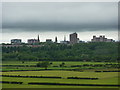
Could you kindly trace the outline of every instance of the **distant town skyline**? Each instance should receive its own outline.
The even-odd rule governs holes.
[[[115,40],[112,38],[105,37],[107,36],[103,34],[99,35],[93,35],[91,39],[89,41],[85,41],[80,39],[79,40],[78,33],[74,32],[75,33],[70,33],[68,37],[70,38],[68,39],[66,39],[66,35],[65,34],[63,38],[65,39],[58,41],[58,37],[56,36],[55,35],[53,39],[51,38],[46,38],[45,41],[41,41],[39,33],[36,37],[37,38],[28,38],[26,41],[27,42],[23,42],[26,40],[24,40],[20,38],[13,38],[7,43],[11,44],[9,43],[13,44],[12,43],[14,44],[14,42],[17,43],[15,42],[20,43],[27,43],[31,44],[29,43],[33,44],[32,43],[47,42],[63,43],[68,43],[73,44],[74,43],[89,42],[112,42],[117,41],[119,40]]]
[[[24,36],[25,34],[20,33],[16,35],[17,34],[12,34],[12,37],[11,38],[7,37],[5,41],[5,38],[3,42],[3,39],[1,43],[10,43],[10,40],[13,39],[21,39],[23,40],[21,41],[26,43],[28,39],[37,39],[38,34],[39,36],[39,38],[41,42],[45,42],[47,38],[48,39],[53,39],[51,40],[55,41],[55,37],[57,37],[58,42],[63,41],[64,40],[64,36],[65,36],[67,41],[69,41],[69,34],[73,33],[75,32],[68,33],[67,31],[66,33],[62,32],[52,32],[52,36],[50,31],[50,33],[46,32],[48,33],[42,33],[44,34],[40,33],[36,34],[38,33],[31,34],[33,33],[29,33],[27,34],[26,32],[26,36]],[[97,31],[94,35],[92,32],[83,32],[77,33],[78,35],[79,40],[87,42],[87,41],[91,41],[91,40],[95,34],[95,36],[105,35],[107,38],[115,39],[113,40],[118,41],[118,32],[111,31],[111,33],[110,34],[106,34],[109,32],[106,32],[102,31],[105,33],[102,33],[98,31],[98,33]],[[7,36],[6,34],[5,36]],[[60,34],[57,34],[58,33]]]
[[[83,41],[89,41],[91,40],[93,35],[99,36],[104,34],[107,38],[111,38],[117,41],[118,39],[118,3],[116,2],[67,2],[38,2],[20,2],[22,3],[16,2],[10,2],[12,3],[7,2],[3,2],[2,7],[2,38],[0,38],[0,43],[9,43],[11,39],[21,39],[24,41],[22,42],[27,42],[27,39],[36,39],[38,34],[40,35],[40,41],[45,42],[46,39],[52,39],[54,42],[56,35],[58,38],[58,42],[62,41],[64,40],[64,36],[66,36],[66,40],[69,40],[69,34],[72,33],[77,32],[78,34],[78,38]]]

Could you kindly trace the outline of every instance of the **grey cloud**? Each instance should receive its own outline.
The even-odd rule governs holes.
[[[3,3],[3,12],[2,10],[3,16],[3,24],[2,22],[4,32],[17,32],[22,30],[27,31],[34,31],[32,30],[41,31],[78,31],[97,30],[110,30],[117,29],[117,19],[118,21],[117,12],[117,3],[111,2],[110,4],[109,2],[105,3],[106,2],[102,3],[68,3],[62,2],[64,3]]]

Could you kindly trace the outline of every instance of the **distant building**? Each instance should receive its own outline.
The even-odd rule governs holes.
[[[52,43],[53,42],[52,39],[46,39],[47,44],[48,43]]]
[[[64,36],[64,41],[66,41],[66,36]]]
[[[85,43],[85,41],[80,40],[79,43]]]
[[[90,40],[93,42],[113,42],[115,40],[112,39],[108,39],[104,37],[106,36],[98,36],[100,37],[93,36],[93,39]]]
[[[56,36],[55,39],[55,43],[59,42],[58,41]]]
[[[38,39],[28,39],[27,43],[28,41],[28,44],[35,44],[40,42],[39,36],[38,34]]]
[[[112,39],[107,39],[106,42],[116,42]]]
[[[45,45],[43,45],[25,45],[28,47],[41,47]]]
[[[38,40],[36,39],[28,39],[28,44],[33,44],[38,43]]]
[[[20,39],[12,39],[11,42],[11,44],[21,44],[22,40]]]
[[[20,44],[13,44],[11,45],[2,45],[2,47],[7,47],[5,48],[10,47],[22,47],[24,45]]]
[[[60,41],[61,44],[69,44],[69,41]]]
[[[76,32],[72,34],[70,34],[70,44],[80,43],[79,42],[79,38],[77,38],[77,33]]]
[[[0,46],[8,48],[6,47],[23,47],[24,45],[20,44],[21,45],[15,45],[17,44],[13,45],[0,45]],[[45,45],[26,45],[25,46],[30,47],[41,47]]]
[[[38,42],[40,42],[39,35],[38,36]]]
[[[69,44],[69,41],[66,41],[66,36],[64,36],[64,41],[60,41],[61,44]]]

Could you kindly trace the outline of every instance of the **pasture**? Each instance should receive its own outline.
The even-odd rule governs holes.
[[[68,65],[77,65],[90,64],[106,64],[111,63],[116,64],[118,62],[88,62],[74,61],[50,61],[53,62],[53,65],[59,65],[60,63],[64,62]],[[38,63],[39,62],[41,61],[24,61],[24,63],[21,62],[23,61],[4,61],[3,60],[2,65],[34,65]]]
[[[3,65],[3,71],[1,75],[13,75],[14,77],[8,77],[10,76],[5,77],[5,76],[2,77],[2,81],[6,82],[10,82],[8,83],[4,83],[2,84],[3,88],[112,88],[110,87],[115,88],[119,87],[117,86],[91,86],[86,84],[101,85],[118,85],[118,76],[119,72],[94,72],[97,70],[102,71],[106,70],[111,71],[119,70],[117,68],[109,67],[103,67],[106,64],[111,64],[111,63],[99,62],[64,62],[66,67],[60,67],[59,68],[59,64],[63,63],[61,62],[52,62],[52,66],[51,64],[48,68],[48,70],[43,69],[45,68],[40,67],[36,67],[33,65],[35,65],[39,62],[31,61],[32,62],[27,61],[23,63],[19,61],[12,62],[10,61],[4,61],[2,65]],[[15,77],[16,76],[37,76],[54,77],[62,77],[60,78],[35,78],[19,77]],[[68,77],[88,78],[98,78],[97,80],[85,79],[68,79]],[[97,65],[98,64],[104,65],[101,67],[100,66],[94,67],[92,68],[92,65]],[[70,66],[75,66],[73,65],[82,65],[82,67],[72,67]],[[16,84],[11,82],[22,82],[22,84]],[[31,83],[45,83],[44,85],[42,84],[28,84]],[[28,71],[15,71],[16,70],[30,70]],[[91,65],[91,66],[85,66],[83,65],[87,64]],[[70,86],[72,85],[65,85],[67,84],[74,84],[76,85]],[[85,84],[79,86],[77,84]],[[64,85],[57,85],[58,84],[66,84]],[[18,65],[18,67],[17,67],[13,65]],[[54,83],[56,83],[56,85],[52,85]],[[78,69],[77,71],[73,69]],[[113,64],[118,64],[116,63],[112,63]],[[8,66],[4,66],[4,65],[8,65]],[[54,67],[54,66],[58,66],[58,67]],[[12,66],[9,66],[10,64]],[[28,65],[27,67],[25,66]],[[34,66],[29,66],[32,65]],[[14,71],[10,71],[11,70],[12,70]],[[31,71],[32,70],[34,71]],[[36,70],[38,71],[35,71]]]
[[[93,72],[84,72],[68,71],[21,71],[17,72],[4,72],[1,74],[6,75],[13,75],[28,76],[58,76],[62,77],[62,79],[46,78],[24,78],[18,77],[20,78],[16,77],[2,77],[3,81],[16,81],[23,82],[23,84],[19,86],[22,87],[26,87],[24,86],[31,87],[32,87],[31,85],[29,86],[28,83],[31,82],[40,82],[44,83],[42,82],[56,83],[60,83],[75,84],[103,84],[107,85],[111,84],[114,85],[118,85],[118,72],[103,72],[99,73]],[[89,77],[94,78],[92,77],[100,78],[97,80],[83,80],[79,79],[81,80],[75,79],[67,79],[67,77],[85,77],[83,78],[87,77],[85,78]],[[4,88],[8,85],[9,85],[9,87],[13,88],[11,84],[7,84],[3,84],[3,88]],[[15,85],[14,88],[16,88],[20,85]],[[41,87],[41,85],[37,85],[37,87],[41,88]],[[55,87],[62,87],[60,86],[52,86]],[[44,85],[42,87],[46,87],[48,86]],[[83,86],[76,86],[79,87],[83,87]],[[63,87],[67,87],[69,86],[65,86]],[[34,89],[36,86],[35,84],[35,86]],[[84,88],[85,87],[87,86],[84,86]],[[69,87],[71,87],[70,85]],[[91,87],[93,87],[92,85]]]

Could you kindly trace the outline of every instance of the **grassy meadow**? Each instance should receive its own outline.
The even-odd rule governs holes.
[[[118,85],[118,73],[120,72],[94,72],[97,70],[102,71],[109,70],[111,71],[118,70],[117,68],[109,67],[99,67],[101,66],[96,67],[88,66],[83,66],[86,64],[92,65],[103,64],[101,65],[107,64],[111,64],[111,63],[97,62],[68,62],[63,62],[65,63],[65,67],[59,67],[59,64],[63,63],[61,62],[52,62],[52,66],[51,64],[48,68],[48,70],[46,70],[42,67],[34,67],[38,62],[29,61],[23,62],[25,63],[18,61],[3,61],[3,65],[2,70],[5,72],[2,72],[2,75],[6,75],[21,76],[44,76],[59,77],[63,77],[61,78],[32,78],[14,77],[2,77],[2,81],[17,82],[23,82],[22,84],[18,84],[4,83],[2,85],[3,88],[104,88],[109,88],[114,87],[112,86],[80,86],[56,85],[29,85],[28,83],[32,82],[35,83],[35,82],[42,83],[55,83],[72,84],[94,84],[101,85],[99,84],[110,85]],[[81,79],[68,79],[68,77],[72,77],[89,78],[98,78],[97,80]],[[75,66],[73,65],[81,65],[84,67],[72,67],[70,66]],[[21,71],[23,70],[30,70],[28,71]],[[113,88],[117,88],[117,86],[114,86],[115,87]],[[13,65],[18,65],[17,67]],[[112,63],[113,64],[118,64],[116,63]],[[77,71],[75,70],[73,69],[77,69]],[[29,66],[32,65],[34,66]],[[56,66],[58,67],[53,67]],[[17,70],[19,71],[14,71]]]

